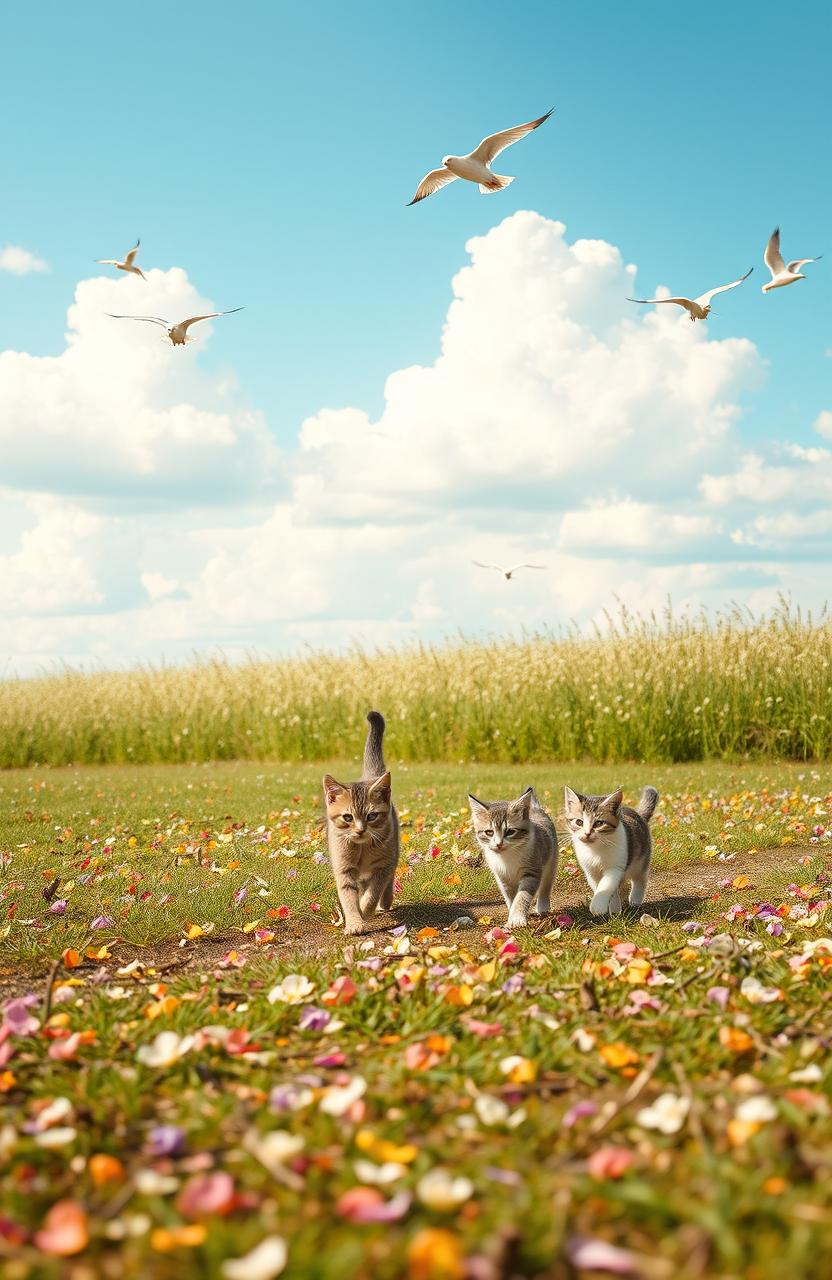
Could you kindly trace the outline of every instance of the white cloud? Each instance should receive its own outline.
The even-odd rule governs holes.
[[[832,439],[832,412],[828,410],[824,410],[818,416],[813,425],[816,432],[825,438]]]
[[[58,357],[41,357],[13,351],[0,352],[0,447],[4,455],[3,482],[10,487],[85,496],[128,497],[135,501],[179,503],[241,500],[274,483],[279,456],[263,416],[239,401],[227,379],[202,370],[197,355],[211,335],[211,324],[203,322],[194,345],[173,349],[158,326],[111,318],[107,313],[161,315],[177,319],[211,308],[178,268],[168,271],[150,270],[147,280],[95,278],[80,283],[68,315],[67,347]]]
[[[48,270],[48,263],[23,247],[14,245],[8,245],[0,249],[0,272],[4,272],[18,276],[23,276],[34,273],[41,273]]]
[[[615,247],[600,241],[566,241],[563,225],[525,211],[469,242],[470,263],[458,272],[437,362],[396,371],[386,381],[384,410],[376,422],[358,407],[322,410],[301,424],[296,448],[279,461],[287,481],[277,497],[267,494],[278,460],[266,423],[219,379],[201,370],[193,350],[171,351],[153,327],[107,320],[105,310],[181,316],[204,304],[181,271],[150,272],[150,282],[95,279],[78,286],[65,353],[53,360],[6,352],[0,359],[0,442],[7,452],[6,483],[70,495],[30,509],[38,524],[9,556],[8,616],[0,625],[0,647],[25,670],[55,655],[115,664],[147,656],[177,658],[221,646],[231,656],[317,644],[335,646],[488,631],[597,620],[621,600],[637,610],[724,604],[739,597],[764,608],[792,586],[808,599],[818,582],[805,563],[831,553],[824,509],[832,493],[832,452],[819,445],[785,444],[743,453],[737,437],[746,395],[760,387],[765,367],[751,341],[720,339],[664,308],[643,317],[627,307],[635,276]],[[547,571],[520,574],[510,584],[470,560],[544,562]],[[13,601],[31,576],[46,582],[50,609]],[[80,561],[71,572],[52,572],[39,545]],[[103,494],[130,498],[126,514],[99,501]],[[67,512],[74,533],[60,548],[57,526]],[[72,523],[89,511],[100,522],[93,533]]]

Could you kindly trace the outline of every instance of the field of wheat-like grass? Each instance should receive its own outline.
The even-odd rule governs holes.
[[[72,763],[171,762],[241,759],[315,760],[357,754],[365,731],[364,714],[371,705],[383,709],[387,719],[390,759],[498,762],[575,759],[673,761],[752,756],[821,760],[832,755],[832,618],[808,619],[785,607],[766,620],[736,612],[715,617],[640,619],[624,613],[601,633],[530,634],[522,640],[458,641],[435,647],[420,645],[371,653],[358,651],[236,664],[216,659],[173,668],[141,668],[123,672],[63,673],[0,682],[0,767]]]

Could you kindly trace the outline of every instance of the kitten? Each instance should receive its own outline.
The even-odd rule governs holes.
[[[483,802],[469,794],[475,835],[509,910],[508,927],[521,927],[527,924],[529,911],[535,900],[537,914],[546,914],[550,909],[550,894],[558,863],[558,841],[554,824],[539,802],[530,786],[518,799],[507,802]]]
[[[640,906],[646,895],[652,852],[652,842],[648,824],[660,796],[654,787],[645,787],[635,809],[622,805],[623,794],[620,789],[606,796],[580,795],[567,786],[565,790],[565,814],[576,858],[593,893],[589,908],[593,915],[616,914],[622,910],[620,887],[624,879],[630,880],[629,905]]]
[[[345,932],[349,935],[365,932],[377,909],[388,910],[392,905],[395,873],[399,858],[399,822],[391,797],[391,775],[385,766],[382,746],[385,724],[383,716],[376,710],[367,714],[369,728],[365,747],[362,780],[351,784],[341,784],[328,774],[323,779],[326,808],[327,840]]]

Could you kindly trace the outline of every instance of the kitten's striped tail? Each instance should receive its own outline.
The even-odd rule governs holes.
[[[365,746],[363,768],[363,779],[368,780],[378,778],[386,772],[383,751],[383,739],[385,728],[385,720],[379,711],[370,711],[366,716],[369,728]]]
[[[653,814],[659,799],[659,793],[654,787],[648,786],[643,788],[641,796],[635,809],[645,821],[649,822]]]

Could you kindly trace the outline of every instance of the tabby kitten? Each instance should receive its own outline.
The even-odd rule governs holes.
[[[549,912],[551,890],[558,863],[558,842],[554,824],[539,802],[533,789],[529,787],[518,799],[507,802],[482,802],[472,795],[468,796],[476,838],[499,887],[509,912],[507,924],[511,927],[521,927],[527,924],[529,911],[536,898],[536,912],[542,914]]]
[[[399,823],[391,798],[391,774],[386,768],[383,755],[384,718],[378,711],[370,711],[367,716],[369,728],[365,746],[362,781],[344,785],[327,774],[323,780],[326,809],[327,840],[345,933],[351,935],[365,932],[378,909],[387,910],[392,906],[395,873],[399,858]]]
[[[652,853],[652,841],[648,825],[660,796],[654,787],[645,787],[635,809],[622,805],[623,794],[620,789],[606,796],[581,795],[567,786],[565,790],[565,814],[575,855],[593,894],[589,907],[593,915],[616,914],[622,910],[620,887],[625,879],[630,881],[629,904],[636,907],[645,900]]]

